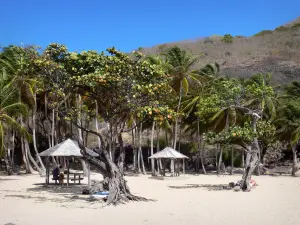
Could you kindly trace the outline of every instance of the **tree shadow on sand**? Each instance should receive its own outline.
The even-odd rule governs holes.
[[[86,188],[86,186],[84,185],[78,185],[70,184],[69,186],[51,185],[46,185],[43,183],[36,183],[38,184],[33,184],[37,187],[29,188],[28,187],[26,194],[13,194],[5,195],[5,197],[19,198],[24,199],[31,199],[38,203],[49,202],[64,203],[77,201],[94,202],[104,202],[100,199],[93,198],[88,195],[82,195],[82,190]],[[42,196],[45,192],[54,194],[53,196],[49,197]]]
[[[57,194],[72,194],[74,195],[81,194],[83,190],[84,189],[88,187],[86,185],[74,184],[69,184],[69,186],[66,186],[65,184],[61,186],[62,185],[57,185],[53,184],[47,185],[43,183],[37,183],[32,185],[36,186],[35,187],[26,189],[29,192],[34,192],[36,193],[45,192]]]
[[[187,184],[183,186],[169,186],[169,188],[178,189],[193,189],[197,188],[204,189],[210,191],[228,191],[233,189],[227,184],[213,184],[215,185],[209,184]]]

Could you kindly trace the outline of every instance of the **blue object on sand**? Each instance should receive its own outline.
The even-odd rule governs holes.
[[[109,195],[109,192],[107,191],[103,191],[105,192],[96,192],[95,195]]]

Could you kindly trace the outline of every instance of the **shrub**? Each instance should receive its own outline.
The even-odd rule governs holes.
[[[300,27],[300,23],[296,23],[292,25],[292,28],[296,28]]]
[[[208,37],[204,39],[204,43],[207,44],[214,44],[214,41],[210,38]]]
[[[264,30],[254,35],[255,36],[263,36],[268,34],[272,34],[274,32],[271,30]]]
[[[167,46],[167,44],[162,44],[158,46],[158,49],[161,51],[165,50]]]
[[[289,27],[283,26],[279,26],[281,27],[277,27],[275,30],[275,31],[280,32],[288,31],[289,29]]]
[[[225,34],[222,39],[223,42],[228,43],[232,43],[233,41],[233,36],[230,34]]]

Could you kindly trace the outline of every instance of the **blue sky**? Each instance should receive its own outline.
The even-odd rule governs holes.
[[[4,46],[10,44],[34,44],[44,47],[48,44],[54,42],[66,44],[70,51],[79,51],[91,49],[101,51],[113,46],[123,51],[131,51],[141,46],[146,47],[169,42],[192,39],[218,34],[223,35],[227,33],[234,35],[242,35],[249,36],[262,30],[273,29],[300,16],[300,0],[254,0],[250,1],[234,0],[217,0],[213,1],[193,0],[153,0],[149,1],[127,0],[40,0],[6,0],[1,3],[0,23],[1,27],[0,36],[0,45]]]

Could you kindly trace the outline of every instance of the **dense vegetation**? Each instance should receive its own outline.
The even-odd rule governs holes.
[[[146,172],[142,148],[142,133],[146,130],[150,131],[150,154],[154,153],[154,138],[159,149],[159,131],[166,134],[166,145],[171,145],[176,149],[180,149],[182,137],[191,137],[190,146],[196,146],[196,153],[205,173],[206,162],[204,157],[205,145],[216,146],[219,158],[216,162],[219,171],[225,152],[231,152],[231,165],[235,164],[233,154],[236,145],[240,147],[240,158],[245,159],[245,168],[241,189],[250,190],[249,180],[252,173],[264,160],[264,156],[278,146],[283,146],[293,152],[293,175],[295,174],[297,159],[297,146],[300,136],[300,82],[295,82],[276,89],[270,85],[270,74],[256,74],[246,79],[230,78],[221,74],[219,65],[214,63],[195,69],[200,58],[190,54],[176,46],[165,50],[161,55],[145,56],[139,52],[134,52],[130,55],[123,53],[111,48],[104,52],[89,51],[78,53],[68,51],[66,46],[58,44],[51,44],[42,50],[33,46],[22,47],[10,46],[3,48],[0,54],[0,146],[0,155],[4,160],[8,174],[16,173],[16,165],[24,164],[27,174],[37,169],[42,176],[45,172],[43,162],[37,153],[62,141],[69,137],[79,141],[85,161],[94,165],[105,177],[104,183],[111,192],[109,202],[115,203],[122,200],[141,200],[142,198],[131,195],[123,176],[126,153],[123,137],[125,133],[131,134],[134,152],[133,161],[133,170],[137,172]],[[95,149],[100,155],[100,159],[91,158],[85,151],[90,135],[97,137],[98,145]],[[21,155],[22,162],[17,162],[15,154]],[[151,172],[155,174],[154,162],[151,161]]]

